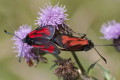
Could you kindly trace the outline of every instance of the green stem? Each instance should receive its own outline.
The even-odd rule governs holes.
[[[63,60],[63,58],[58,55],[53,55],[56,59],[61,60]]]
[[[78,58],[75,52],[73,51],[71,51],[72,55],[74,58],[81,71],[83,73],[81,74],[86,74],[86,72]]]

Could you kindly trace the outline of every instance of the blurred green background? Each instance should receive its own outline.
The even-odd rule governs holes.
[[[34,25],[40,6],[41,7],[42,7],[50,2],[54,5],[58,3],[58,2],[62,5],[66,5],[67,13],[68,15],[69,13],[69,19],[71,20],[67,21],[67,22],[74,31],[79,33],[83,33],[87,34],[88,38],[92,40],[95,44],[108,44],[112,42],[113,41],[110,41],[99,39],[99,37],[103,36],[100,32],[100,28],[102,24],[108,21],[115,20],[120,23],[120,0],[50,0],[4,0],[0,0],[0,80],[58,80],[54,73],[54,70],[56,67],[54,69],[50,70],[50,68],[54,63],[51,61],[55,59],[52,55],[46,55],[49,61],[48,64],[38,63],[40,64],[36,67],[28,67],[26,63],[22,59],[22,63],[18,63],[18,58],[14,57],[18,54],[14,52],[13,45],[14,47],[12,39],[11,41],[12,36],[6,34],[2,31],[5,29],[13,33],[15,29],[16,31],[20,25],[27,24],[33,26],[33,30],[34,29],[38,26]],[[96,47],[101,54],[107,59],[108,63],[109,64],[105,64],[102,59],[99,63],[100,64],[104,67],[111,71],[112,75],[117,79],[115,80],[120,80],[120,53],[116,51],[113,47],[106,47],[102,46],[104,47]],[[86,70],[88,68],[90,64],[100,59],[100,58],[93,49],[87,52],[77,52],[79,58]],[[92,71],[91,75],[95,76],[101,80],[103,80],[103,73],[99,68],[97,65],[93,71]],[[71,56],[70,52],[63,52],[59,55],[65,58],[70,58]],[[73,61],[75,60],[72,57]]]

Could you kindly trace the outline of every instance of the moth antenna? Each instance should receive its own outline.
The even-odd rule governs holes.
[[[6,30],[3,31],[6,33],[12,35],[18,38],[18,39],[22,39],[20,38],[14,34],[11,33],[6,31]],[[19,61],[21,64],[21,56],[20,54]],[[22,47],[21,53],[22,55],[23,48],[24,47]],[[24,46],[24,42],[23,45],[22,46]]]
[[[94,49],[98,54],[104,61],[107,65],[107,60],[101,55],[95,47],[93,47]]]
[[[18,39],[22,39],[20,38],[14,34],[11,33],[6,31],[6,30],[3,31],[6,33],[12,35],[18,38]]]
[[[105,45],[93,45],[96,46],[117,46],[114,44],[107,44]]]

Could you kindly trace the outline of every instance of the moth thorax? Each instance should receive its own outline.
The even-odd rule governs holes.
[[[31,45],[34,43],[34,40],[31,38],[25,37],[27,38],[22,39],[23,44],[24,43],[28,43],[26,44]]]
[[[94,43],[92,42],[90,41],[92,40],[87,41],[90,43],[84,47],[84,51],[88,51],[94,47]]]

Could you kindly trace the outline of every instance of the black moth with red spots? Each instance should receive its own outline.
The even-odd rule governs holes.
[[[73,36],[66,35],[60,34],[58,34],[53,37],[53,42],[57,44],[59,46],[63,48],[63,49],[60,50],[71,51],[87,51],[93,48],[94,46],[93,42],[91,42],[91,40],[86,39]]]
[[[106,64],[107,62],[107,61],[97,50],[94,46],[94,43],[85,36],[87,35],[83,34],[81,37],[77,37],[73,36],[72,32],[73,33],[78,34],[79,36],[79,34],[75,32],[67,26],[66,29],[66,31],[64,31],[64,29],[59,30],[59,32],[55,32],[55,34],[53,38],[50,40],[55,43],[63,49],[59,49],[65,51],[88,51],[93,48],[98,54],[105,62]],[[64,26],[66,26],[65,24]]]
[[[49,52],[47,53],[58,54],[60,53],[60,51],[54,43],[49,40],[53,37],[53,36],[55,32],[55,28],[52,26],[45,26],[43,27],[39,27],[28,34],[22,41],[25,43],[27,43],[27,44],[32,46],[33,47],[32,51],[39,51],[39,53],[42,53],[40,54],[44,53]]]

